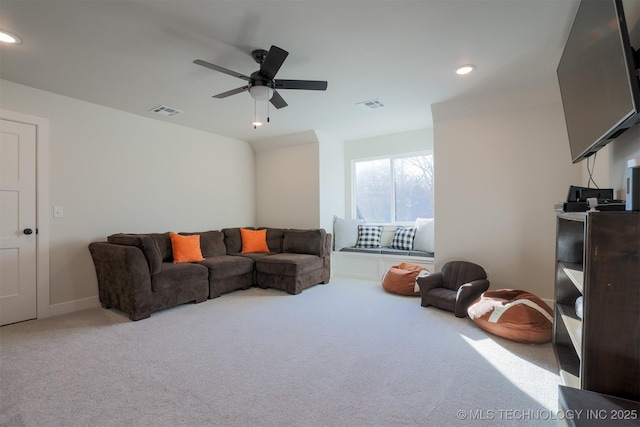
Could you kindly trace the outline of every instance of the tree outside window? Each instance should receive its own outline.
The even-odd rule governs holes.
[[[433,218],[434,204],[433,155],[418,155],[413,156],[386,158],[355,161],[355,195],[356,217],[371,223],[411,222],[418,218]]]

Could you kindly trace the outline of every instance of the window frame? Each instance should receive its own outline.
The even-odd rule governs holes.
[[[432,162],[435,168],[435,158],[432,150],[420,150],[420,151],[397,153],[389,155],[385,155],[357,158],[351,159],[351,192],[350,209],[352,218],[357,218],[356,181],[356,163],[361,162],[380,160],[387,159],[390,161],[390,183],[391,191],[390,195],[391,199],[391,222],[368,222],[368,224],[377,225],[392,225],[411,226],[415,224],[415,221],[395,221],[395,215],[396,211],[395,206],[396,202],[395,193],[395,173],[393,164],[393,160],[411,157],[426,156],[431,156],[434,158]]]

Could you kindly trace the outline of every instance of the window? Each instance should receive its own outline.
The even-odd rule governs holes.
[[[433,186],[433,155],[426,154],[362,160],[354,160],[355,216],[370,223],[414,222],[417,217],[428,218],[433,218],[434,209]]]

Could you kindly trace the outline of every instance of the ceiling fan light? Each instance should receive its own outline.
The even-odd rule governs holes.
[[[254,85],[249,88],[250,95],[257,101],[266,101],[270,100],[273,95],[273,89],[267,86],[263,85]]]

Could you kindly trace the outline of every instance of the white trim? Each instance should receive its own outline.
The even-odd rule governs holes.
[[[50,235],[49,220],[49,120],[46,118],[0,109],[0,118],[12,121],[19,122],[36,126],[36,166],[37,228],[38,232],[37,237],[37,318],[44,318],[50,316],[49,251],[49,241]]]
[[[426,268],[431,272],[435,272],[435,262],[434,258],[424,257],[365,253],[332,251],[331,270],[332,276],[378,281],[381,281],[388,268],[396,264],[404,262],[419,265]]]
[[[101,306],[98,295],[85,298],[51,305],[49,308],[49,312],[51,316],[56,316],[64,314],[67,314],[83,310],[97,308]]]

